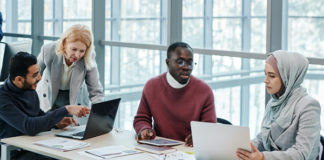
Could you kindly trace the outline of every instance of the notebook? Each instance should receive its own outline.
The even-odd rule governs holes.
[[[78,139],[86,139],[98,136],[103,134],[108,133],[113,129],[115,119],[119,104],[119,103],[121,99],[119,98],[99,103],[94,104],[92,105],[91,110],[87,124],[83,126],[75,127],[72,129],[58,133],[55,135],[58,136],[71,138]]]
[[[201,122],[191,121],[191,128],[193,141],[194,153],[197,160],[214,159],[230,160],[234,159],[238,159],[236,156],[236,152],[238,148],[244,149],[250,151],[251,151],[250,144],[250,136],[248,127],[235,126],[231,125],[227,125],[216,123]]]

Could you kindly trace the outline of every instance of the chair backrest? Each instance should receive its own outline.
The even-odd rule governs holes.
[[[217,123],[228,124],[226,125],[231,125],[233,124],[229,121],[222,118],[217,118]]]
[[[5,48],[5,52],[3,53],[0,52],[1,55],[2,53],[2,57],[0,54],[0,66],[1,64],[0,71],[0,81],[4,81],[8,76],[9,72],[9,68],[10,58],[15,54],[21,51],[31,53],[32,40],[25,40],[23,41],[19,41],[7,43],[4,44],[6,44]],[[1,45],[3,45],[2,43]],[[2,62],[4,63],[1,63]]]
[[[322,160],[324,159],[324,136],[321,135],[320,140],[322,146],[322,150],[321,159]]]
[[[1,72],[4,60],[5,50],[6,44],[2,42],[0,42],[0,75],[1,77]]]

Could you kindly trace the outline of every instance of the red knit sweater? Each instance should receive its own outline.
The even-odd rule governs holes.
[[[190,122],[195,121],[216,122],[216,116],[214,104],[214,98],[212,90],[207,84],[193,76],[190,77],[190,81],[185,87],[178,89],[172,88],[168,83],[166,79],[166,72],[148,81],[145,86],[143,91],[142,96],[138,110],[134,120],[134,127],[137,134],[144,129],[148,128],[152,128],[152,116],[154,121],[154,135],[184,141],[186,137],[191,133]]]

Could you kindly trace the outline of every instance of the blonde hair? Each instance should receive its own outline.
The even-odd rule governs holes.
[[[57,54],[65,55],[65,47],[66,43],[75,42],[79,41],[85,44],[87,48],[85,52],[85,54],[83,58],[85,62],[86,68],[88,70],[89,70],[93,67],[94,63],[93,64],[91,57],[93,53],[94,55],[93,36],[93,35],[89,28],[87,26],[79,24],[75,24],[77,25],[73,25],[66,30],[61,36],[59,40],[57,42],[57,51],[56,49]]]

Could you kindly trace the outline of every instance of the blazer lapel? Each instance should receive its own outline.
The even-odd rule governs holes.
[[[52,103],[53,105],[55,101],[60,87],[61,85],[62,68],[63,66],[63,57],[62,55],[58,55],[53,59],[52,66],[51,76],[52,92]]]

